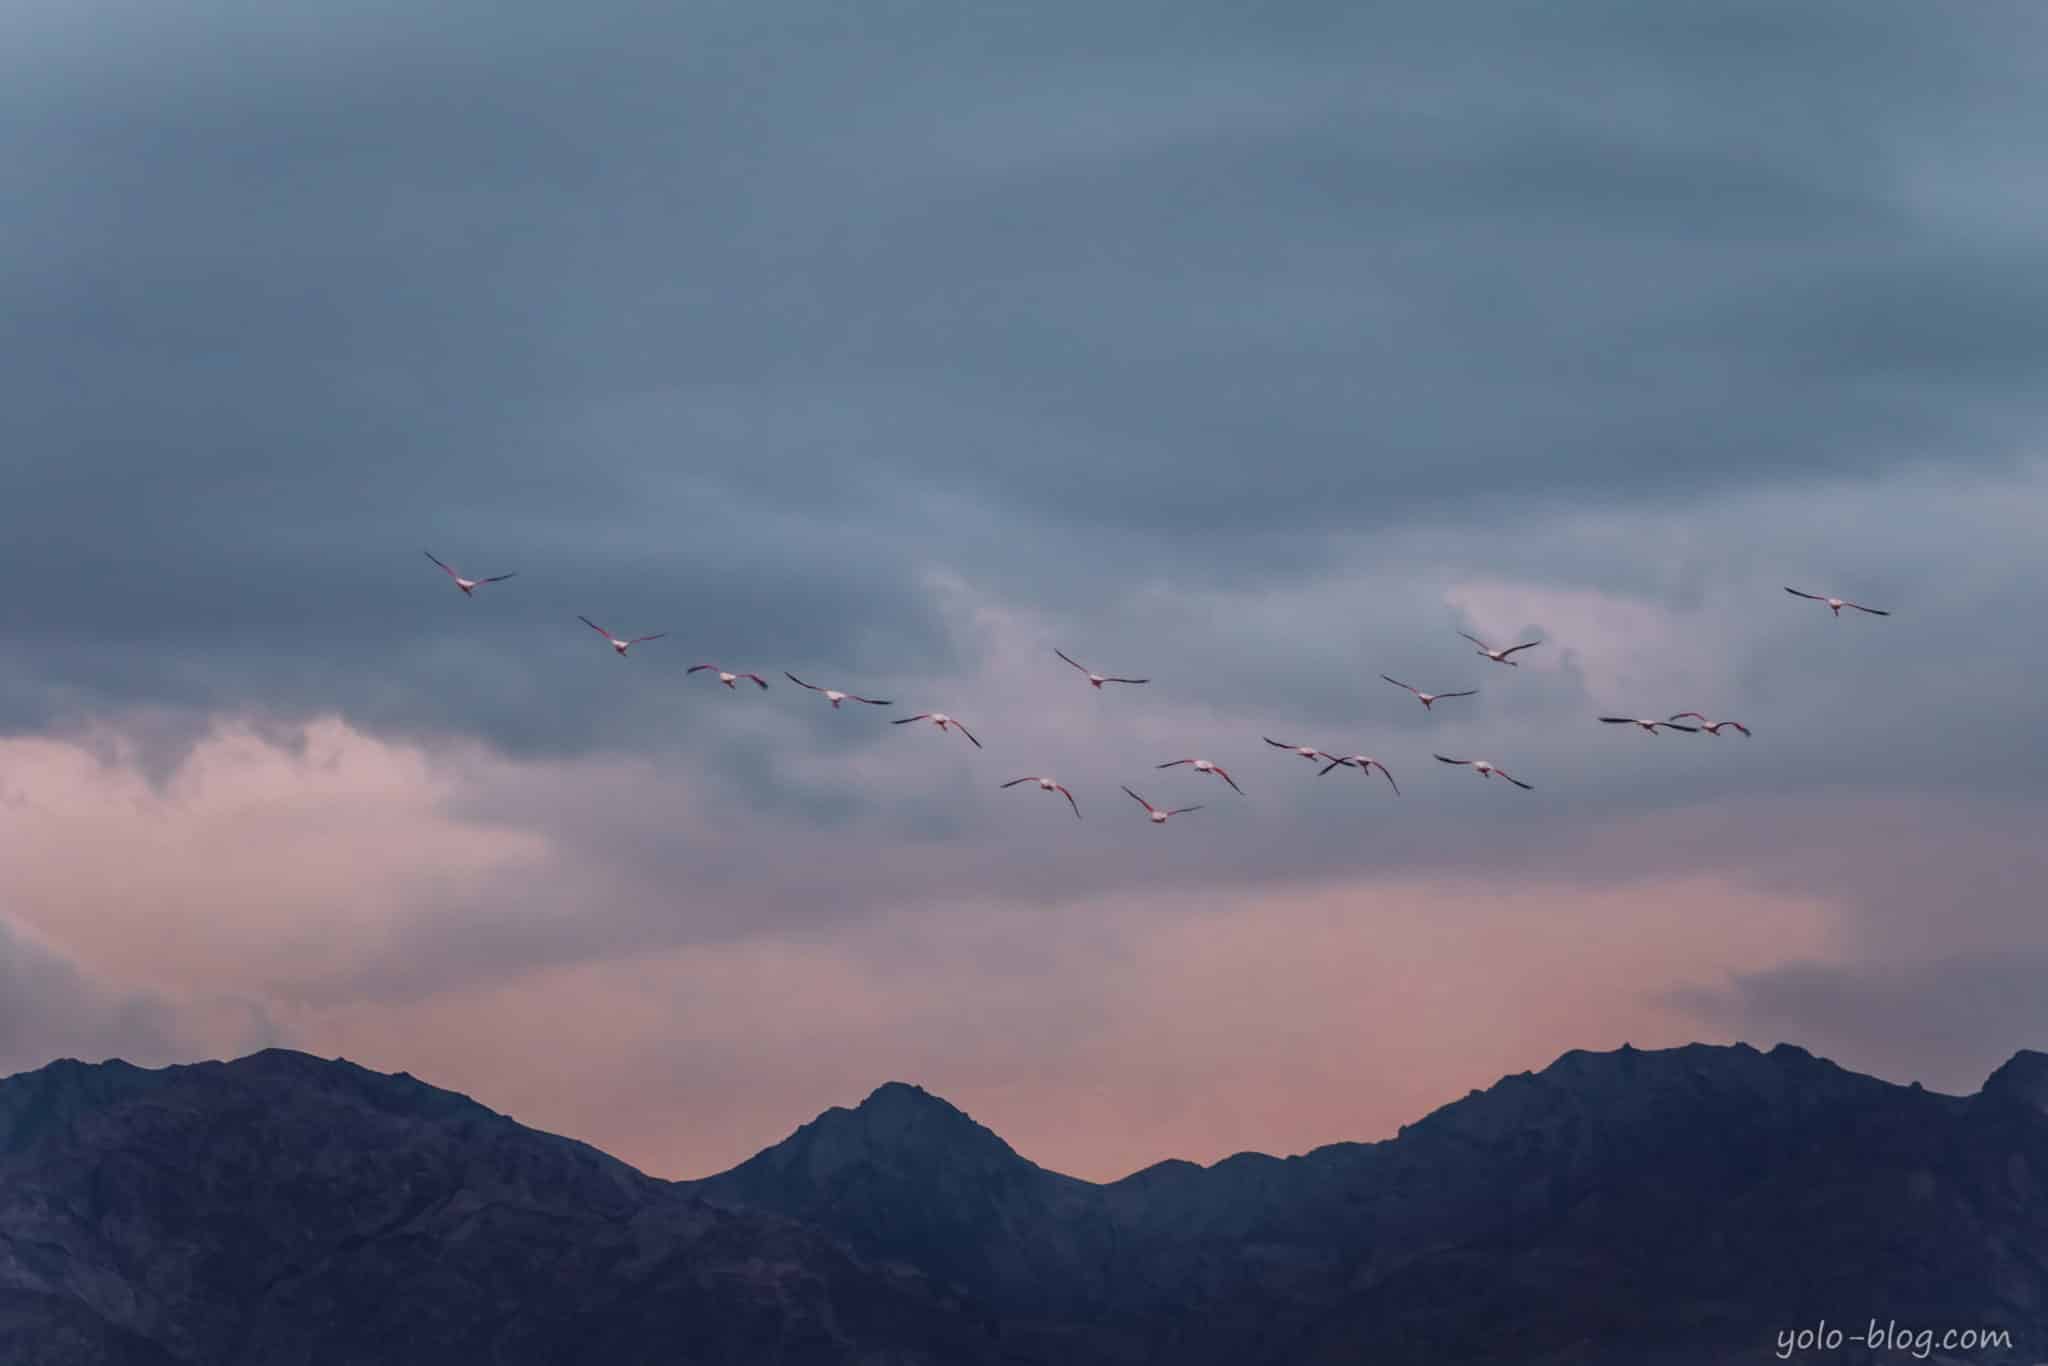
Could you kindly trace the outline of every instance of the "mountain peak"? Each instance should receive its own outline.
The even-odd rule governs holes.
[[[2048,1112],[2048,1053],[2023,1048],[1988,1077],[1982,1089],[1982,1094],[2009,1097]]]

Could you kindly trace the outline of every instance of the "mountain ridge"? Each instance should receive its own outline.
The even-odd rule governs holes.
[[[0,1360],[85,1363],[565,1361],[1165,1364],[1352,1362],[1367,1341],[1377,1362],[1571,1361],[1610,1366],[1761,1360],[1767,1325],[1885,1311],[1919,1323],[1995,1321],[2048,1342],[2048,1054],[2020,1049],[1968,1097],[1864,1077],[1799,1048],[1696,1044],[1662,1050],[1569,1051],[1541,1070],[1508,1075],[1370,1143],[1330,1143],[1290,1157],[1240,1152],[1206,1166],[1171,1157],[1102,1184],[1041,1168],[953,1104],[913,1083],[884,1082],[853,1107],[834,1106],[725,1173],[674,1183],[415,1078],[285,1049],[158,1069],[66,1059],[0,1080]]]

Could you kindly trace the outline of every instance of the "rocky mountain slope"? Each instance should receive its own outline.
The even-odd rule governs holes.
[[[729,1173],[670,1184],[417,1081],[285,1052],[159,1071],[63,1062],[0,1082],[0,1360],[51,1363],[773,1362],[1012,1363],[1672,1363],[1775,1361],[1778,1332],[1817,1322],[2004,1330],[2013,1348],[1955,1355],[1974,1362],[2048,1361],[2048,1054],[2021,1052],[1971,1097],[1944,1096],[1852,1074],[1794,1047],[1575,1053],[1443,1108],[1382,1143],[1335,1145],[1287,1160],[1246,1153],[1206,1168],[1172,1160],[1103,1186],[1040,1169],[947,1102],[893,1082],[853,1109],[835,1108]],[[1848,1347],[1824,1355],[1833,1363],[1899,1359]]]

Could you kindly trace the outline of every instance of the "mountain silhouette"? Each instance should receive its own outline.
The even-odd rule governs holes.
[[[635,1363],[1214,1363],[1561,1363],[1667,1366],[1778,1360],[1779,1334],[1818,1323],[2009,1332],[2011,1350],[1955,1351],[1952,1361],[2040,1362],[2048,1345],[2048,1054],[2020,1051],[1967,1098],[1855,1075],[1797,1048],[1690,1047],[1572,1054],[1445,1106],[1380,1143],[1339,1143],[1291,1158],[1244,1153],[1206,1167],[1170,1160],[1104,1185],[1041,1169],[944,1099],[894,1081],[716,1177],[674,1184],[415,1080],[275,1049],[236,1061],[159,1069],[65,1061],[0,1081],[0,1361],[46,1363]],[[1846,1343],[1829,1362],[1899,1360]]]

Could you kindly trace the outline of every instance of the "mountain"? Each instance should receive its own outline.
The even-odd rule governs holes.
[[[0,1082],[0,1361],[79,1363],[737,1362],[1267,1364],[1378,1362],[1684,1366],[1778,1360],[1778,1334],[1817,1323],[2008,1331],[2014,1350],[1955,1352],[1952,1361],[2039,1362],[2048,1336],[2048,1053],[2020,1052],[1971,1097],[1946,1096],[1853,1074],[1795,1047],[1578,1051],[1444,1107],[1383,1142],[1338,1144],[1286,1159],[1244,1153],[1207,1167],[1172,1160],[1104,1185],[1041,1169],[952,1105],[915,1087],[890,1082],[853,1108],[834,1108],[730,1172],[673,1184],[414,1080],[286,1052],[156,1071],[63,1062]],[[1828,1362],[1903,1359],[1845,1344]]]

